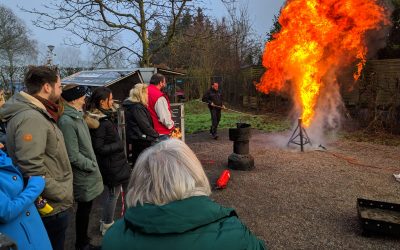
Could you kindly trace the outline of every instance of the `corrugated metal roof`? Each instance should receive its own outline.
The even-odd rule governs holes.
[[[137,72],[139,75],[142,82],[149,83],[151,76],[155,73],[159,72],[166,75],[186,75],[183,73],[165,69],[159,68],[150,67],[146,68],[124,69],[103,69],[87,71],[82,71],[69,76],[62,79],[62,84],[74,83],[87,86],[108,86],[125,78]]]
[[[82,71],[62,79],[62,84],[74,83],[87,86],[108,86],[129,76],[136,73],[138,70],[120,69],[122,70],[114,69],[106,69],[102,70]]]

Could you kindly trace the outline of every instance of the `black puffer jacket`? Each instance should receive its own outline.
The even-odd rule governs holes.
[[[87,124],[89,125],[92,143],[103,179],[104,184],[110,187],[113,187],[129,181],[130,173],[130,167],[124,152],[124,147],[118,133],[117,126],[112,117],[98,110],[93,111],[88,113],[92,118],[96,118],[99,122],[98,124]]]
[[[127,142],[132,143],[137,140],[140,140],[148,142],[153,142],[157,139],[159,135],[154,129],[153,122],[149,112],[147,108],[141,103],[137,102],[133,102],[129,100],[124,100],[123,106],[125,110],[126,126]]]

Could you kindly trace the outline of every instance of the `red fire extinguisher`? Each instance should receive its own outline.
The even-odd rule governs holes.
[[[216,183],[216,188],[218,189],[222,189],[226,188],[227,185],[229,181],[230,177],[230,171],[228,170],[224,170],[221,174]]]

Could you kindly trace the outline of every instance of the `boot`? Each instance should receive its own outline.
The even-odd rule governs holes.
[[[102,225],[102,229],[101,227],[102,231],[101,229],[101,234],[104,236],[106,232],[114,223],[114,221],[110,222],[112,223],[107,224],[103,222]]]

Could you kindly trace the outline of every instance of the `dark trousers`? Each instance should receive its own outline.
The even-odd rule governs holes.
[[[92,201],[87,201],[89,202],[78,202],[77,205],[76,219],[75,223],[76,237],[76,243],[75,245],[77,248],[82,247],[90,243],[90,239],[88,236],[88,231],[89,219],[92,206]]]
[[[218,125],[220,121],[221,115],[221,109],[217,108],[212,108],[210,109],[212,125],[211,126],[210,132],[213,136],[217,135],[217,131]]]
[[[147,148],[151,146],[151,142],[149,142],[141,140],[134,140],[132,143],[132,158],[131,156],[132,168],[135,164],[137,159],[142,152]]]
[[[53,250],[63,250],[64,248],[65,236],[68,226],[70,214],[69,216],[69,210],[66,210],[54,215],[46,217],[42,217],[42,220],[48,234]]]

